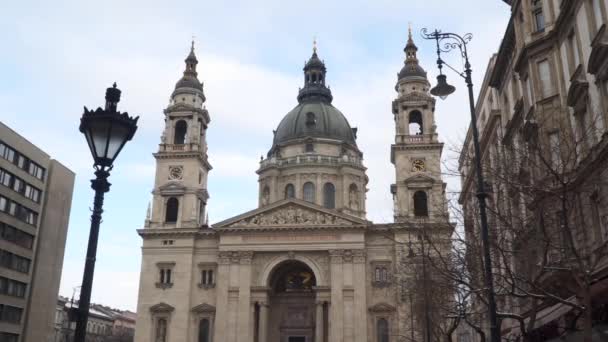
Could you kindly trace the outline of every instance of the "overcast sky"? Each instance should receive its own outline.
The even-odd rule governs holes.
[[[101,231],[92,301],[132,311],[136,309],[142,241],[135,231],[142,227],[153,184],[155,162],[152,155],[157,149],[163,124],[163,114],[176,81],[180,78],[191,39],[195,36],[199,75],[204,84],[211,121],[208,132],[209,155],[213,169],[209,176],[209,218],[213,223],[257,207],[257,170],[259,158],[271,147],[272,133],[283,116],[295,106],[298,87],[303,85],[302,66],[311,55],[313,36],[317,37],[320,57],[325,60],[328,71],[327,79],[334,96],[333,104],[344,113],[352,126],[358,128],[358,146],[363,151],[369,179],[367,198],[368,218],[376,222],[391,222],[392,203],[389,187],[394,180],[394,170],[390,160],[390,145],[395,136],[390,102],[395,98],[396,75],[403,64],[408,22],[412,24],[421,62],[433,84],[436,73],[434,44],[420,39],[420,29],[425,27],[475,35],[469,47],[476,86],[480,84],[490,56],[497,50],[508,20],[509,7],[500,0],[454,0],[292,1],[282,0],[234,1],[3,1],[0,5],[0,120],[77,173],[60,293],[68,298],[81,282],[93,195],[88,183],[93,174],[91,156],[78,126],[83,107],[103,106],[105,88],[116,81],[123,92],[119,109],[140,116],[138,132],[119,157],[111,176],[112,190],[107,194]],[[438,131],[447,151],[462,141],[469,118],[465,84],[452,72],[447,79],[457,87],[457,93],[444,101],[438,100],[436,111]],[[447,58],[456,68],[462,64],[456,53]],[[458,181],[448,180],[451,191],[457,191]]]

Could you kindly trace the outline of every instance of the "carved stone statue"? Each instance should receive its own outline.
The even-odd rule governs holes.
[[[351,188],[349,191],[349,207],[354,210],[359,210],[359,203],[358,196],[358,192],[355,188]]]

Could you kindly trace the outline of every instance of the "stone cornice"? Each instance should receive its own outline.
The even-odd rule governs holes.
[[[214,236],[218,233],[214,229],[208,228],[147,228],[143,229],[138,229],[137,232],[142,238],[146,238],[161,237],[166,238],[173,237],[177,238],[184,237],[195,237],[210,236]]]

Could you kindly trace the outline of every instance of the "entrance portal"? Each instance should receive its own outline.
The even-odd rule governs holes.
[[[290,260],[278,265],[273,272],[269,283],[271,290],[269,302],[270,310],[268,333],[269,341],[286,342],[313,342],[315,323],[315,293],[312,288],[316,285],[316,279],[312,270],[305,263]]]

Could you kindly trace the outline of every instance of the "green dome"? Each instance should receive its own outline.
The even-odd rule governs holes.
[[[274,137],[273,146],[283,144],[295,139],[307,137],[324,138],[342,141],[356,146],[355,135],[352,128],[343,114],[335,107],[324,101],[319,100],[315,101],[306,101],[299,104],[285,116],[279,124]]]

